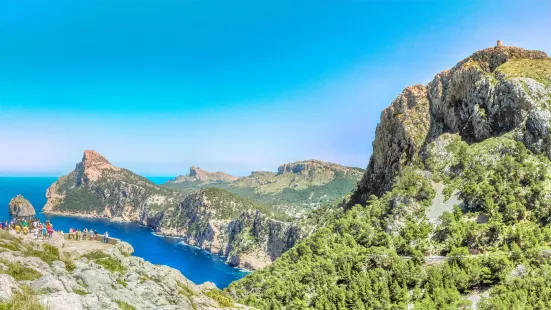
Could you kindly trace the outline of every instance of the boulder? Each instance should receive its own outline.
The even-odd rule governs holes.
[[[39,299],[41,304],[48,309],[65,310],[77,310],[84,309],[79,295],[73,293],[61,292],[56,292],[56,293],[44,295],[39,295]]]
[[[20,292],[20,289],[15,279],[12,277],[8,275],[4,274],[0,274],[0,302],[3,302],[8,300],[11,299],[14,294],[15,293]]]
[[[15,217],[26,217],[35,216],[36,214],[35,210],[31,203],[21,195],[17,195],[16,197],[12,198],[10,202],[9,203],[10,214]]]
[[[31,282],[30,286],[33,291],[38,294],[46,292],[47,293],[53,293],[61,291],[65,292],[65,289],[63,283],[55,277],[53,276],[47,275],[49,276],[44,276],[39,279],[32,282]]]

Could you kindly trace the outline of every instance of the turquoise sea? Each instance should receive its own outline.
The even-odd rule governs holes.
[[[8,219],[9,215],[9,209],[8,204],[11,198],[18,194],[24,195],[31,203],[42,219],[50,219],[56,228],[66,231],[70,228],[92,228],[101,233],[107,230],[110,236],[121,239],[131,244],[135,250],[134,254],[156,264],[168,265],[181,271],[184,276],[198,284],[208,281],[215,283],[220,288],[224,288],[232,282],[244,276],[248,273],[232,267],[224,263],[220,256],[211,254],[194,247],[183,244],[180,239],[160,237],[154,235],[151,229],[132,223],[114,223],[104,220],[43,215],[40,211],[46,202],[45,194],[46,190],[57,178],[53,177],[0,177],[0,220]],[[152,182],[162,183],[169,179],[164,177],[151,177]]]

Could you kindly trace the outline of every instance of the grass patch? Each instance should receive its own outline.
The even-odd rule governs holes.
[[[96,260],[94,262],[102,266],[106,269],[112,272],[118,272],[123,273],[125,270],[124,266],[121,263],[121,262],[112,258],[108,257],[109,258],[104,258]]]
[[[26,309],[41,310],[46,310],[39,302],[36,298],[31,289],[27,286],[21,286],[22,292],[14,295],[10,300],[6,302],[0,303],[0,310]]]
[[[507,76],[511,78],[522,77],[530,78],[542,83],[547,87],[551,86],[551,59],[513,59],[506,62],[497,68],[495,72],[500,72]]]
[[[98,264],[102,266],[106,269],[112,272],[124,272],[125,269],[121,262],[112,258],[108,255],[103,252],[98,250],[98,251],[91,252],[80,257],[85,257],[91,261],[93,261]]]
[[[101,259],[109,257],[108,255],[103,252],[99,250],[95,251],[94,251],[81,256],[93,261],[94,260]]]
[[[8,269],[2,273],[8,274],[18,281],[26,280],[30,280],[30,281],[38,279],[42,276],[40,273],[33,269],[24,266],[19,263],[15,262],[10,262],[4,259],[0,259],[0,263],[4,264]]]
[[[192,290],[186,285],[180,282],[177,282],[177,284],[180,289],[179,288],[179,292],[181,295],[185,295],[187,297],[193,296],[194,294]]]
[[[207,296],[217,301],[220,306],[223,307],[231,307],[233,306],[233,302],[231,298],[227,292],[222,291],[218,289],[214,289],[206,293],[206,297]]]
[[[64,259],[62,260],[65,264],[65,267],[68,272],[72,273],[76,268],[76,266],[72,260],[68,259]]]
[[[79,295],[84,296],[90,293],[87,292],[87,291],[77,288],[73,290],[73,292]]]
[[[27,249],[24,253],[25,256],[31,256],[40,258],[43,261],[51,265],[52,262],[57,260],[61,260],[60,254],[58,248],[51,245],[44,243],[46,244],[42,244],[43,251],[37,250],[31,248],[27,248]]]
[[[117,300],[115,300],[115,301],[119,307],[120,308],[123,310],[134,310],[137,309],[133,306],[123,301]]]
[[[117,278],[116,282],[117,280],[117,284],[118,283],[125,287],[126,288],[128,284],[127,282],[119,278]]]

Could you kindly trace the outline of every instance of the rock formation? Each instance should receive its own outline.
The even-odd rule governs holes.
[[[537,154],[543,154],[551,159],[551,61],[544,52],[528,50],[507,46],[499,46],[480,50],[459,63],[451,69],[439,73],[427,86],[419,85],[407,87],[381,115],[381,120],[376,129],[376,137],[373,143],[373,152],[366,172],[359,184],[358,188],[351,202],[365,204],[371,194],[380,195],[389,189],[401,168],[415,162],[423,153],[424,147],[444,133],[458,133],[464,141],[471,143],[507,133],[511,133],[529,149]]]
[[[197,182],[198,181],[203,183],[222,182],[230,182],[234,181],[238,179],[238,177],[233,176],[223,172],[210,172],[205,170],[198,167],[192,166],[188,175],[183,176],[179,176],[173,180],[169,181],[169,183]]]
[[[52,241],[29,241],[0,230],[0,304],[0,308],[18,297],[37,303],[45,308],[61,310],[118,309],[251,309],[244,306],[235,304],[210,283],[206,285],[196,285],[185,277],[177,270],[166,266],[154,265],[139,257],[130,256],[133,247],[122,241],[111,249],[84,254],[70,253],[63,252],[63,240],[57,234]],[[225,301],[212,297],[223,296]]]
[[[46,195],[48,199],[43,211],[47,213],[68,214],[95,217],[120,218],[126,221],[133,221],[148,225],[149,219],[168,207],[178,204],[183,198],[183,194],[161,188],[148,180],[125,169],[115,167],[100,154],[92,150],[86,150],[84,154],[82,160],[70,174],[60,177],[47,191]]]
[[[308,232],[293,224],[277,220],[258,210],[252,202],[220,189],[210,189],[200,190],[188,196],[176,207],[170,208],[164,212],[154,229],[159,233],[165,235],[183,237],[185,242],[211,252],[225,256],[228,264],[242,268],[255,269],[265,267],[305,236]]]
[[[9,207],[10,213],[13,217],[26,217],[35,216],[36,214],[35,210],[31,203],[21,195],[17,195],[17,196],[11,199],[9,203]]]

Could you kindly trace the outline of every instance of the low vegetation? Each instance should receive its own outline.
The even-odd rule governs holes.
[[[551,59],[516,59],[510,60],[500,66],[496,69],[496,73],[501,73],[505,75],[510,78],[523,77],[530,78],[542,83],[547,87],[551,86]]]
[[[136,308],[128,303],[120,300],[115,300],[115,301],[121,310],[135,310]]]
[[[31,268],[26,267],[17,262],[11,262],[4,259],[0,259],[0,263],[6,266],[8,270],[2,271],[0,268],[0,273],[4,273],[10,275],[15,279],[19,281],[28,280],[30,281],[35,280],[41,277],[41,274],[37,271]]]
[[[21,286],[21,292],[15,294],[9,301],[5,302],[0,302],[0,310],[17,310],[21,309],[22,310],[26,309],[39,310],[46,310],[39,302],[36,297],[36,296],[28,286]]]
[[[490,292],[490,297],[480,303],[481,309],[494,309],[545,308],[551,295],[551,282],[547,279],[551,266],[546,250],[551,242],[550,183],[551,162],[545,157],[531,153],[525,146],[505,136],[470,145],[458,141],[447,148],[454,154],[443,162],[430,158],[402,171],[391,191],[378,198],[373,196],[366,206],[357,205],[334,214],[323,227],[284,254],[271,265],[231,284],[227,291],[243,303],[263,309],[406,309],[410,303],[417,309],[458,309],[470,307],[472,302],[467,297],[481,288],[494,287]],[[429,177],[420,170],[432,167],[442,168],[448,166],[440,176],[449,187],[459,190],[464,206],[454,208],[453,212],[444,212],[437,226],[430,225],[424,213],[434,197]],[[425,264],[426,255],[442,255],[435,264]]]
[[[232,307],[233,303],[231,298],[228,293],[225,292],[215,288],[215,289],[209,291],[204,295],[208,296],[217,301],[220,307]]]

